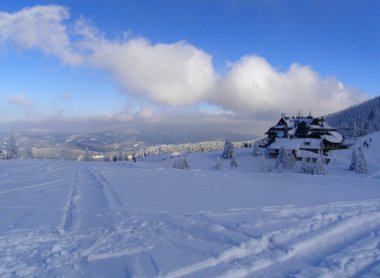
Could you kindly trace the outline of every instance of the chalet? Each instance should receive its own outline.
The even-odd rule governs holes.
[[[313,154],[317,154],[321,150],[325,153],[331,150],[345,148],[342,135],[338,133],[336,129],[330,126],[324,121],[323,117],[316,117],[309,116],[305,117],[300,115],[295,117],[290,117],[282,116],[282,117],[275,126],[271,127],[266,133],[267,136],[266,147],[271,157],[276,157],[279,153],[280,148],[288,149],[292,150],[295,156],[300,159],[306,156],[313,157]]]

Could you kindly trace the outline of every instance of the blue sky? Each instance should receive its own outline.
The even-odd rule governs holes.
[[[101,0],[65,1],[19,1],[1,1],[0,10],[0,92],[3,120],[41,119],[55,115],[66,117],[117,117],[130,120],[147,119],[156,120],[165,119],[166,112],[175,113],[217,113],[221,117],[263,119],[267,115],[278,115],[282,110],[291,113],[303,109],[305,113],[311,109],[319,114],[331,112],[379,94],[380,88],[380,1],[346,1],[210,0],[105,1]]]

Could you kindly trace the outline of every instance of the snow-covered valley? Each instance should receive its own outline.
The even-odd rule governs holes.
[[[98,162],[43,160],[0,160],[0,276],[5,277],[237,277],[352,277],[380,277],[380,132],[367,136],[372,138],[370,147],[364,149],[369,167],[368,174],[357,174],[348,170],[351,157],[351,149],[332,152],[332,163],[327,166],[327,176],[302,175],[297,169],[279,172],[260,172],[260,158],[252,156],[252,149],[240,149],[237,153],[239,167],[231,168],[228,160],[223,160],[224,171],[213,170],[218,152],[187,155],[191,170],[173,169],[174,159],[168,156],[154,156],[133,162]]]

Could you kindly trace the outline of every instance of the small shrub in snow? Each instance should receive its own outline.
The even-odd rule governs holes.
[[[236,155],[234,153],[231,157],[230,163],[231,167],[236,168],[238,166],[237,161]]]
[[[223,170],[223,165],[219,156],[218,156],[216,160],[216,164],[214,168],[216,169],[214,170]]]
[[[231,159],[231,158],[234,154],[234,146],[230,140],[226,140],[225,142],[224,149],[222,154],[222,158],[227,159]]]
[[[282,146],[279,151],[279,153],[276,164],[276,168],[279,170],[286,169],[290,169],[294,168],[295,164],[295,158],[291,150],[285,150]]]
[[[189,164],[186,156],[184,156],[180,158],[175,160],[174,163],[173,168],[178,169],[190,169],[190,165]]]

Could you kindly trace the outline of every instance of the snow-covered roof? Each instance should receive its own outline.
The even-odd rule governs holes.
[[[332,130],[336,130],[333,128],[324,121],[323,118],[315,118],[308,116],[310,117],[282,117],[275,126],[272,127],[272,129],[285,129],[283,128],[293,129],[297,128],[298,124],[302,122],[312,129],[319,129]]]
[[[332,143],[338,143],[338,144],[342,142],[343,140],[343,136],[337,132],[335,131],[329,131],[329,134],[331,135],[323,135],[322,138]]]
[[[285,117],[287,118],[283,118],[283,119],[286,123],[289,128],[294,128],[296,127],[296,123],[303,122],[304,122],[309,125],[313,120],[313,118],[305,117],[293,117],[295,118]]]

